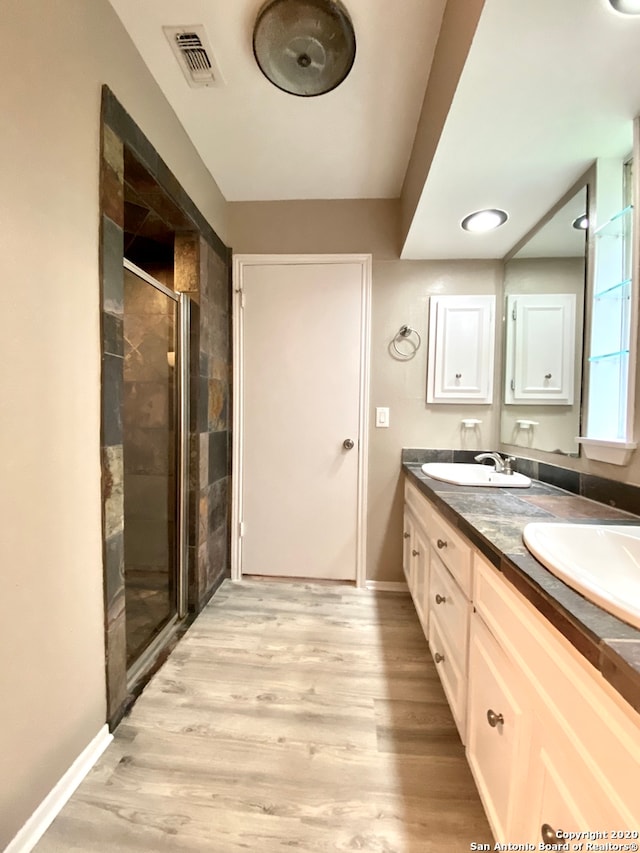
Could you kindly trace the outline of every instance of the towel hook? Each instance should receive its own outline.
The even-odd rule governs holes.
[[[407,325],[402,325],[390,343],[399,360],[409,360],[413,358],[420,347],[422,342],[419,332]],[[411,351],[402,350],[398,348],[398,343],[407,340]],[[417,339],[413,341],[412,335]]]

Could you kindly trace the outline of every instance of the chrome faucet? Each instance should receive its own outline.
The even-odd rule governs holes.
[[[494,464],[496,473],[513,474],[513,471],[511,466],[515,458],[508,456],[504,459],[496,452],[489,452],[485,453],[481,453],[474,457],[476,462],[482,462],[487,459],[490,459]]]

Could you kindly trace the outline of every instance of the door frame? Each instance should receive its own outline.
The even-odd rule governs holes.
[[[238,254],[233,256],[233,365],[232,488],[231,523],[231,577],[233,581],[242,581],[243,449],[244,445],[243,422],[244,365],[243,360],[244,327],[243,318],[244,295],[242,288],[244,269],[250,266],[356,263],[361,267],[360,363],[358,439],[356,562],[356,587],[366,587],[366,553],[368,453],[369,393],[372,263],[371,254]]]

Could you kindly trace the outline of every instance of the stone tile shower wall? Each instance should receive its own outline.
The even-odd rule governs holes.
[[[126,665],[126,626],[124,580],[124,538],[123,439],[122,412],[124,361],[123,331],[124,301],[123,269],[124,231],[123,185],[124,181],[124,147],[122,141],[109,125],[104,124],[102,130],[101,185],[101,253],[102,307],[102,482],[103,504],[103,552],[107,701],[108,720],[116,723],[127,698]]]
[[[200,334],[197,340],[192,336],[191,430],[190,503],[195,521],[189,532],[190,565],[195,569],[190,575],[189,596],[195,607],[200,607],[228,572],[229,560],[230,485],[229,481],[230,403],[230,282],[228,265],[202,237],[176,235],[176,290],[188,293],[198,304]],[[194,269],[197,273],[197,281],[192,277]]]
[[[201,238],[200,242],[201,262],[201,332],[199,362],[198,428],[200,461],[199,467],[197,584],[199,598],[206,597],[225,574],[229,564],[230,478],[229,474],[230,400],[230,293],[229,270],[223,260]]]
[[[132,700],[127,687],[126,620],[124,564],[124,494],[126,489],[123,462],[124,345],[123,340],[124,297],[123,275],[125,146],[145,168],[176,214],[174,288],[189,293],[193,299],[192,316],[190,395],[191,401],[190,441],[191,451],[189,518],[189,612],[198,612],[229,570],[229,411],[231,360],[229,328],[231,251],[222,243],[144,135],[107,87],[103,87],[101,158],[100,164],[102,341],[102,437],[103,537],[107,702],[107,719],[112,728],[119,722]]]

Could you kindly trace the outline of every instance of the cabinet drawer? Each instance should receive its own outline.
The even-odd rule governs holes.
[[[522,806],[525,790],[526,777],[521,774],[528,764],[526,751],[531,737],[531,715],[526,713],[528,692],[522,688],[517,671],[477,615],[472,617],[470,642],[467,747],[467,756],[495,837],[502,842],[515,838],[522,838],[522,816],[527,813]],[[514,784],[515,780],[522,780],[520,785]]]
[[[406,477],[405,479],[404,494],[405,504],[411,509],[416,519],[425,529],[429,529],[433,511],[432,505],[422,494]]]
[[[431,564],[431,574],[429,596],[429,609],[436,617],[461,671],[466,671],[469,617],[471,605],[449,573],[442,562],[432,549]]]
[[[472,554],[470,546],[466,542],[443,517],[434,511],[432,518],[429,533],[434,550],[446,566],[462,590],[469,599],[471,598],[471,562]]]
[[[466,706],[466,667],[463,671],[454,652],[448,643],[439,623],[436,615],[432,612],[429,620],[428,639],[430,650],[436,664],[436,668],[453,715],[462,743],[465,744]]]

